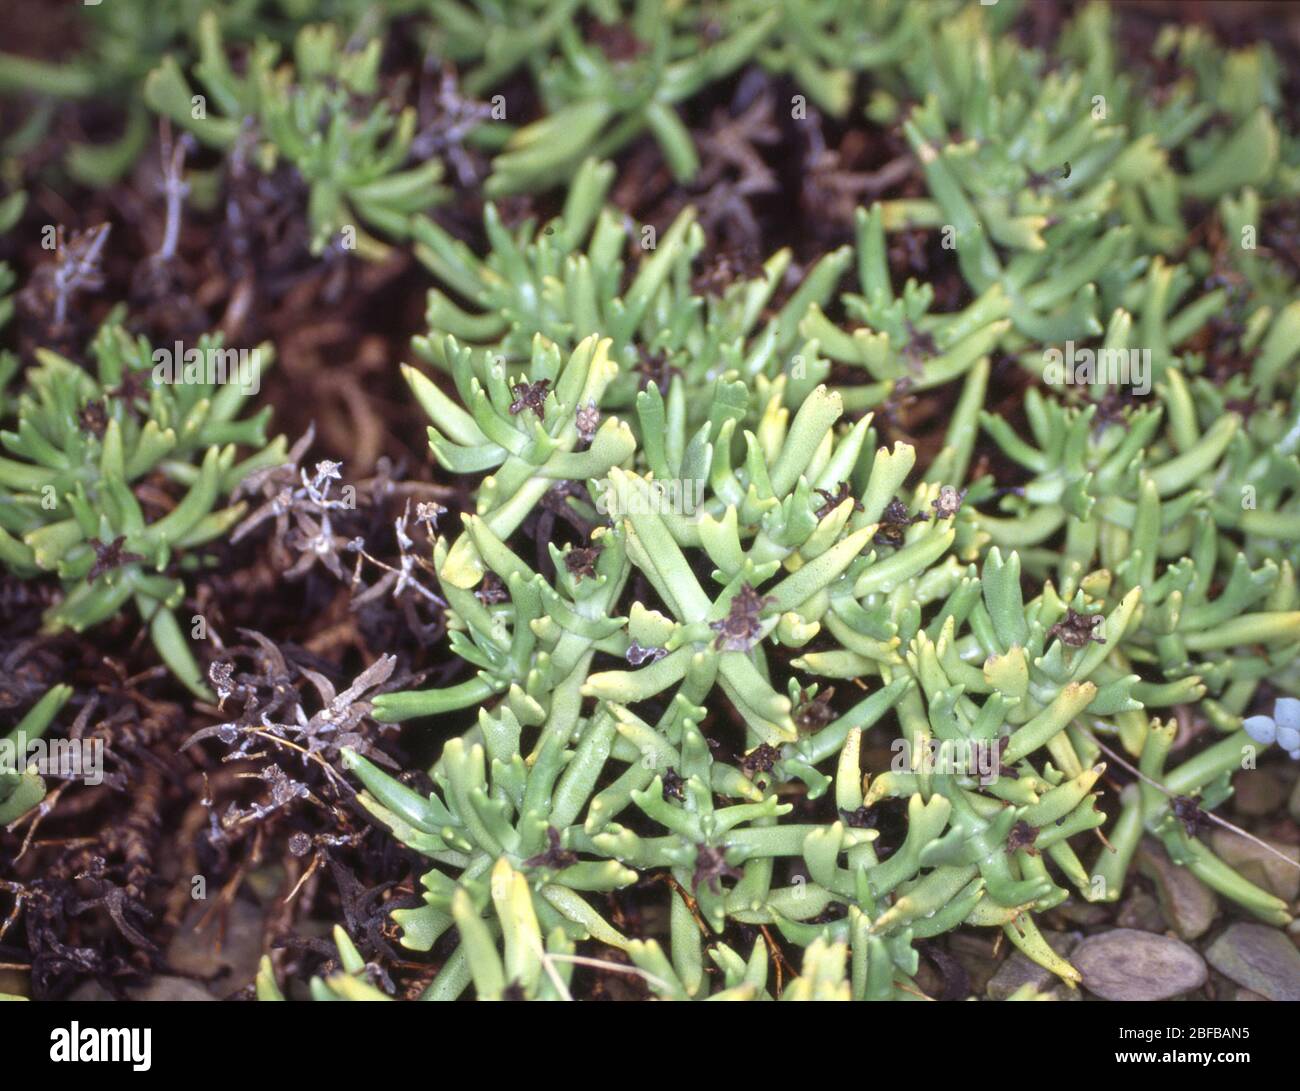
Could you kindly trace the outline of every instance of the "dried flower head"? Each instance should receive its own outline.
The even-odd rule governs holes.
[[[667,649],[659,647],[644,648],[634,638],[630,643],[625,655],[628,662],[631,666],[640,666],[648,661],[656,661],[664,657],[667,653]]]
[[[834,511],[845,501],[851,499],[853,500],[853,510],[859,512],[864,510],[862,503],[856,498],[852,497],[851,487],[847,481],[841,481],[833,492],[820,488],[814,489],[823,499],[823,503],[819,506],[815,513],[819,521],[824,519]]]
[[[1209,820],[1199,801],[1193,797],[1184,795],[1172,797],[1171,806],[1175,818],[1183,827],[1188,837],[1194,837],[1208,824]]]
[[[662,795],[665,800],[673,799],[679,801],[684,801],[684,781],[675,768],[670,766],[663,771],[662,778]]]
[[[906,505],[898,499],[893,499],[888,504],[880,517],[878,530],[872,540],[878,545],[897,547],[902,544],[906,528],[914,524],[926,521],[929,517],[923,513],[910,515]]]
[[[601,414],[594,400],[589,400],[587,404],[579,408],[576,414],[575,421],[579,437],[584,442],[590,444],[594,438],[599,428],[601,420]]]
[[[542,379],[535,382],[511,384],[511,390],[514,400],[509,407],[509,411],[513,416],[530,409],[539,419],[544,417],[544,405],[552,382],[548,379]]]
[[[950,485],[943,485],[940,490],[939,496],[931,502],[936,519],[943,519],[954,518],[960,511],[968,489],[958,490]]]
[[[53,261],[39,268],[24,291],[23,297],[30,311],[49,315],[51,334],[61,336],[66,332],[70,306],[78,294],[100,290],[105,284],[101,263],[111,228],[110,223],[103,223],[87,230],[74,232],[66,238],[61,224],[55,228],[55,256]]]
[[[90,538],[88,541],[95,553],[95,560],[86,579],[92,582],[100,576],[130,563],[144,561],[144,556],[124,550],[125,535],[119,535],[111,542],[106,544],[97,538]]]
[[[1033,847],[1038,835],[1038,830],[1023,819],[1014,823],[1009,832],[1006,843],[1006,851],[1010,854],[1023,850],[1035,855],[1037,850]]]
[[[569,549],[564,555],[565,566],[568,572],[577,579],[596,577],[596,565],[601,552],[601,548],[598,544],[589,547]]]
[[[562,847],[560,832],[552,826],[547,826],[546,833],[549,848],[523,861],[525,867],[542,867],[554,870],[562,870],[577,863],[579,859],[577,854]]]
[[[1106,641],[1094,633],[1095,628],[1104,622],[1104,618],[1099,614],[1089,615],[1077,613],[1073,608],[1067,608],[1066,617],[1052,626],[1047,632],[1046,639],[1058,638],[1070,647],[1079,648],[1083,647],[1091,641],[1103,645]]]
[[[756,774],[762,772],[770,772],[775,764],[780,758],[780,752],[774,747],[766,743],[762,743],[746,754],[741,763],[742,770],[751,778]]]
[[[836,720],[836,713],[830,703],[835,693],[835,687],[827,687],[813,695],[811,689],[800,689],[800,699],[793,713],[793,721],[803,731],[809,732],[814,731]]]
[[[736,651],[749,651],[758,640],[762,630],[761,615],[763,610],[776,601],[772,596],[761,596],[747,583],[743,583],[732,599],[726,617],[710,623],[710,628],[719,634],[714,643],[715,650]]]
[[[724,877],[740,879],[743,873],[737,868],[728,864],[723,848],[700,844],[696,849],[696,860],[692,878],[692,887],[697,890],[705,883],[714,894],[722,894],[720,880]]]

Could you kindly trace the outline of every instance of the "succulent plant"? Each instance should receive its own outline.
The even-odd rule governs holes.
[[[1300,669],[1300,308],[1293,260],[1270,243],[1300,184],[1300,143],[1284,122],[1280,64],[1265,46],[1224,50],[1194,26],[1161,33],[1154,77],[1123,69],[1106,6],[1082,5],[1051,49],[1029,48],[1011,32],[1019,4],[800,1],[661,4],[655,0],[433,0],[379,11],[413,16],[461,109],[448,133],[421,138],[419,113],[380,72],[381,42],[347,38],[356,4],[321,13],[341,22],[301,25],[296,5],[266,17],[217,5],[186,30],[160,25],[159,40],[183,45],[153,66],[143,90],[149,106],[211,147],[270,171],[288,162],[306,182],[314,254],[352,239],[367,257],[407,244],[435,281],[405,379],[427,418],[431,455],[467,498],[459,523],[428,518],[429,558],[453,664],[442,685],[391,692],[397,659],[383,650],[347,692],[357,706],[342,722],[322,674],[323,712],[270,726],[343,763],[370,818],[425,861],[420,904],[392,912],[406,948],[444,953],[425,998],[569,999],[576,967],[592,963],[669,999],[901,999],[918,994],[919,944],[960,927],[989,928],[1071,986],[1081,975],[1041,934],[1035,919],[1070,898],[1115,902],[1144,835],[1241,910],[1275,926],[1292,922],[1288,904],[1230,867],[1201,835],[1240,770],[1271,744],[1295,757]],[[334,462],[312,479],[297,467],[307,448],[264,443],[265,415],[239,420],[239,391],[207,384],[138,388],[153,350],[116,318],[95,339],[96,373],[43,349],[3,409],[17,423],[0,437],[0,557],[20,576],[57,573],[66,595],[47,615],[50,627],[95,625],[133,598],[165,661],[194,694],[209,695],[173,614],[202,544],[289,515],[280,490],[326,514],[294,516],[342,574],[328,515]],[[910,187],[839,216],[840,244],[802,266],[788,247],[747,268],[726,267],[709,218],[687,203],[702,166],[690,111],[745,68],[801,122],[810,108],[896,130]],[[368,717],[433,725],[446,739],[427,776],[388,770],[352,729]],[[672,221],[657,231],[612,203],[634,142],[673,179]],[[428,214],[446,198],[444,152],[463,189],[478,184],[452,147],[493,153],[480,243],[456,218]],[[336,927],[337,969],[307,986],[316,999],[382,999],[389,984]],[[898,278],[889,244],[900,232],[932,234],[956,267],[944,283]],[[898,438],[898,403],[923,393],[946,422],[925,445]],[[530,82],[538,110],[502,119],[474,101]],[[168,514],[147,513],[135,486],[148,477],[185,493]],[[630,927],[621,908],[661,897],[658,932]],[[248,478],[267,501],[255,514],[217,504]],[[415,571],[406,515],[397,524],[403,566],[375,597]],[[59,93],[80,93],[75,70],[40,76]],[[283,998],[266,961],[257,993]],[[1105,799],[1116,764],[1136,779]],[[802,974],[787,973],[786,948],[802,948]],[[0,814],[31,798],[15,781]],[[0,57],[0,88],[25,68]],[[20,379],[13,356],[0,360],[3,384]]]
[[[840,397],[819,386],[789,418],[777,380],[740,457],[736,430],[747,408],[719,377],[705,424],[692,436],[683,411],[667,417],[656,386],[638,395],[635,454],[628,424],[609,416],[607,469],[565,472],[578,408],[602,394],[590,386],[591,367],[556,375],[556,350],[538,346],[530,372],[492,375],[499,393],[484,391],[466,351],[448,341],[472,414],[413,372],[407,375],[435,422],[433,449],[447,466],[465,449],[500,446],[463,536],[434,549],[458,656],[479,668],[474,679],[446,689],[376,697],[380,720],[436,715],[502,696],[464,739],[451,739],[433,773],[439,792],[425,799],[355,754],[348,759],[369,791],[362,801],[406,843],[440,864],[425,876],[426,908],[396,912],[409,944],[423,949],[460,920],[454,909],[461,888],[483,912],[493,869],[522,870],[540,926],[632,950],[580,893],[623,887],[648,870],[668,869],[673,879],[673,952],[700,947],[700,925],[717,934],[728,920],[778,927],[793,942],[846,941],[867,965],[853,995],[892,996],[916,972],[912,941],[964,922],[1002,927],[1015,944],[1069,981],[1078,975],[1046,946],[1028,914],[1066,898],[1046,860],[1085,898],[1117,898],[1123,870],[1085,867],[1069,839],[1103,824],[1093,789],[1103,767],[1094,730],[1148,741],[1166,730],[1146,720],[1134,689],[1155,705],[1191,702],[1205,691],[1196,675],[1168,686],[1143,682],[1128,660],[1151,661],[1140,623],[1149,582],[1136,575],[1152,548],[1128,547],[1117,578],[1081,559],[1066,582],[1025,603],[1018,555],[992,548],[981,566],[956,559],[994,536],[943,484],[922,482],[907,502],[896,499],[916,459],[910,446],[876,450],[869,417],[839,432]],[[1190,629],[1177,646],[1197,650],[1263,639],[1290,653],[1294,613],[1251,614],[1229,627],[1215,620],[1267,595],[1279,573],[1272,565],[1205,606],[1207,638]],[[591,528],[588,546],[549,547],[555,582],[535,571],[505,540],[557,481],[563,505]],[[1285,904],[1232,873],[1198,842],[1169,830],[1163,796],[1145,803],[1144,820],[1165,833],[1181,860],[1196,852],[1208,882],[1269,920],[1287,920]],[[892,710],[912,758],[908,768],[861,783],[861,732]],[[1213,788],[1240,759],[1241,719],[1227,714],[1217,760],[1198,759],[1169,774],[1182,795]],[[880,862],[860,821],[873,805],[892,796],[910,800],[908,842]],[[878,682],[852,711],[818,725],[815,678]],[[744,722],[744,756],[728,765],[713,756],[702,727],[726,708]],[[931,742],[958,754],[983,748],[1006,777],[926,769]],[[786,822],[776,787],[800,780],[809,799],[836,803],[818,823]],[[614,389],[608,344],[582,343],[567,368],[600,360],[604,389]],[[1160,534],[1160,496],[1146,484],[1140,533]],[[510,410],[509,393],[545,383],[537,409]],[[708,482],[685,511],[665,483]],[[439,979],[465,986],[471,977],[469,951]],[[490,574],[504,591],[490,606],[472,592]],[[655,596],[622,606],[633,573]],[[699,951],[688,957],[688,995],[701,989]],[[792,861],[808,870],[801,883],[773,884]],[[640,669],[592,670],[602,652]],[[778,672],[768,649],[802,650]],[[850,912],[829,924],[809,920]]]
[[[858,210],[855,247],[829,252],[773,307],[792,257],[785,251],[713,296],[693,282],[708,243],[689,208],[659,238],[602,206],[614,171],[579,152],[613,150],[571,120],[593,106],[570,102],[535,128],[571,139],[528,141],[529,171],[508,153],[497,160],[497,193],[574,175],[560,216],[509,230],[489,204],[484,258],[424,216],[412,224],[417,255],[439,280],[415,354],[450,377],[455,393],[411,367],[405,376],[428,416],[433,455],[452,474],[484,474],[459,536],[440,537],[433,548],[455,652],[475,673],[460,684],[375,698],[380,720],[420,719],[478,706],[478,725],[446,743],[427,796],[349,752],[367,809],[431,862],[423,907],[395,911],[406,945],[423,951],[454,928],[460,940],[427,995],[555,995],[577,940],[623,950],[657,996],[768,995],[769,945],[739,954],[726,938],[733,925],[775,929],[805,951],[810,973],[782,993],[885,999],[908,995],[918,963],[914,943],[962,924],[1001,928],[1017,948],[1070,983],[1079,975],[1039,934],[1033,916],[1071,897],[1115,901],[1144,831],[1211,887],[1271,924],[1290,921],[1287,904],[1230,869],[1197,834],[1203,815],[1231,792],[1231,774],[1271,736],[1251,710],[1263,679],[1293,690],[1300,635],[1293,543],[1295,319],[1294,286],[1274,268],[1241,259],[1259,294],[1203,283],[1222,257],[1183,248],[1182,200],[1216,200],[1234,228],[1258,219],[1262,193],[1285,192],[1292,173],[1270,114],[1277,76],[1263,52],[1205,55],[1199,42],[1163,45],[1193,69],[1227,64],[1248,86],[1218,111],[1199,102],[1195,79],[1154,110],[1114,68],[1104,11],[1086,7],[1062,42],[1066,68],[1046,74],[1043,56],[991,37],[1001,17],[966,5],[954,29],[885,6],[898,37],[863,60],[889,89],[868,109],[899,118],[901,97],[922,98],[903,122],[931,196]],[[1100,355],[1145,350],[1153,403],[1114,401],[1112,378],[1027,391],[1027,431],[984,406],[995,350],[1044,378],[1044,351],[1074,340]],[[935,313],[933,286],[910,282],[897,292],[884,254],[889,231],[947,226],[973,300],[960,312]],[[945,445],[916,483],[913,446],[881,447],[869,413],[896,393],[961,382]],[[669,951],[616,929],[599,909],[607,894],[660,875],[669,901]],[[1198,703],[1218,738],[1169,769],[1174,727],[1151,712]],[[1248,362],[1227,380],[1202,349],[1205,331],[1231,306]],[[980,428],[1023,473],[1011,489],[968,474]],[[573,540],[526,557],[520,528],[541,509],[566,522]],[[1125,751],[1143,780],[1123,792],[1112,821],[1098,805],[1103,769]],[[863,736],[877,724],[898,739],[897,767],[863,778]],[[907,803],[906,838],[881,857],[873,811],[892,798]],[[863,687],[848,712],[829,705],[829,684]],[[1105,827],[1109,848],[1086,853],[1091,832]],[[735,730],[744,741],[729,759],[720,739]],[[856,265],[858,292],[840,283]]]
[[[806,0],[785,0],[777,4],[748,0],[719,5],[664,5],[654,0],[541,3],[518,3],[505,12],[486,3],[445,0],[436,6],[433,47],[467,69],[465,87],[478,95],[503,85],[507,77],[526,68],[547,107],[545,116],[493,139],[501,146],[484,189],[492,196],[531,191],[568,181],[587,157],[613,155],[641,134],[650,134],[677,181],[691,181],[699,170],[699,155],[678,110],[685,102],[749,63],[793,81],[791,108],[804,117],[812,107],[842,118],[852,108],[854,76],[861,71],[892,75],[922,42],[961,11],[961,4],[947,0],[921,5],[891,0],[861,6]],[[591,13],[583,34],[576,17],[584,7]],[[1000,24],[1002,12],[986,16]]]
[[[246,475],[284,459],[285,441],[265,442],[269,407],[241,420],[246,394],[236,377],[238,351],[222,349],[220,337],[205,336],[166,367],[146,338],[127,333],[119,311],[102,325],[89,350],[96,364],[94,374],[58,353],[39,348],[36,365],[24,372],[19,393],[5,398],[10,428],[0,434],[6,457],[0,459],[0,559],[18,577],[56,574],[65,594],[45,615],[46,628],[82,630],[101,623],[133,601],[160,654],[176,676],[196,695],[211,696],[174,612],[186,592],[181,574],[203,563],[200,547],[226,534],[241,518],[247,505],[218,506]],[[135,489],[147,479],[154,479],[174,506],[160,511],[155,498],[143,499]],[[255,368],[269,366],[273,354],[265,345],[250,358]],[[240,446],[256,452],[237,462]]]
[[[932,314],[933,289],[910,280],[896,297],[885,262],[882,207],[858,211],[856,266],[861,293],[835,291],[855,259],[853,248],[841,247],[820,258],[780,307],[772,306],[779,287],[792,271],[788,249],[771,256],[756,276],[740,278],[717,297],[693,288],[692,266],[706,251],[706,239],[689,208],[658,238],[600,206],[613,175],[610,165],[588,160],[578,172],[561,215],[540,229],[529,220],[512,234],[502,224],[493,205],[486,207],[485,228],[493,250],[482,260],[427,217],[415,220],[416,254],[447,288],[479,309],[469,312],[438,287],[430,291],[426,317],[432,331],[452,334],[473,348],[472,359],[489,356],[505,365],[529,359],[534,336],[567,348],[591,334],[609,338],[611,355],[623,369],[600,407],[628,409],[640,388],[652,383],[670,398],[681,396],[692,426],[703,422],[701,410],[718,375],[731,372],[744,384],[784,376],[784,404],[795,408],[839,365],[861,371],[870,382],[840,381],[834,385],[847,410],[860,411],[880,405],[897,391],[919,392],[965,376],[1008,330],[1009,301],[997,286],[959,313]],[[415,339],[416,356],[445,370],[451,369],[442,336]],[[643,260],[629,281],[621,254],[632,238],[641,242]],[[854,328],[845,331],[828,319],[823,309],[842,306]],[[673,376],[680,376],[682,395],[673,395]]]
[[[100,187],[113,182],[131,169],[147,146],[151,129],[148,109],[141,98],[142,84],[153,68],[171,54],[194,58],[200,51],[199,29],[206,20],[218,20],[225,41],[247,45],[263,38],[286,42],[309,20],[330,20],[349,29],[381,26],[415,7],[411,0],[328,0],[307,6],[292,0],[250,5],[242,0],[124,0],[110,4],[88,3],[78,6],[75,17],[82,21],[83,49],[56,63],[5,51],[0,53],[0,96],[28,98],[34,103],[20,128],[6,141],[6,150],[18,154],[36,146],[49,130],[60,104],[92,102],[101,107],[118,107],[123,115],[120,136],[105,142],[71,141],[63,159],[69,174],[79,182]]]
[[[314,255],[331,244],[372,257],[384,256],[387,248],[361,226],[362,222],[393,238],[405,238],[410,214],[428,209],[442,199],[443,164],[436,157],[408,166],[417,118],[411,106],[395,115],[379,94],[378,70],[382,41],[373,37],[363,49],[348,50],[335,24],[305,25],[294,38],[291,64],[280,65],[280,47],[265,37],[253,45],[245,71],[237,72],[228,59],[218,18],[209,11],[200,18],[197,33],[199,58],[194,70],[203,92],[196,93],[175,58],[169,55],[147,78],[143,97],[152,109],[195,134],[203,144],[230,152],[240,141],[253,146],[245,154],[258,167],[269,172],[280,160],[293,164],[309,188],[308,209]]]

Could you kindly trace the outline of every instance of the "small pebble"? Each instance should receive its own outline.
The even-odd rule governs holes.
[[[1300,1001],[1300,951],[1283,931],[1262,924],[1244,923],[1232,924],[1207,950],[1206,957],[1215,969],[1245,988],[1273,1001]]]
[[[1084,988],[1103,999],[1122,1001],[1152,1001],[1169,999],[1199,989],[1207,981],[1207,966],[1199,953],[1182,941],[1166,936],[1122,928],[1086,938],[1071,955],[1071,961],[1082,975]]]

